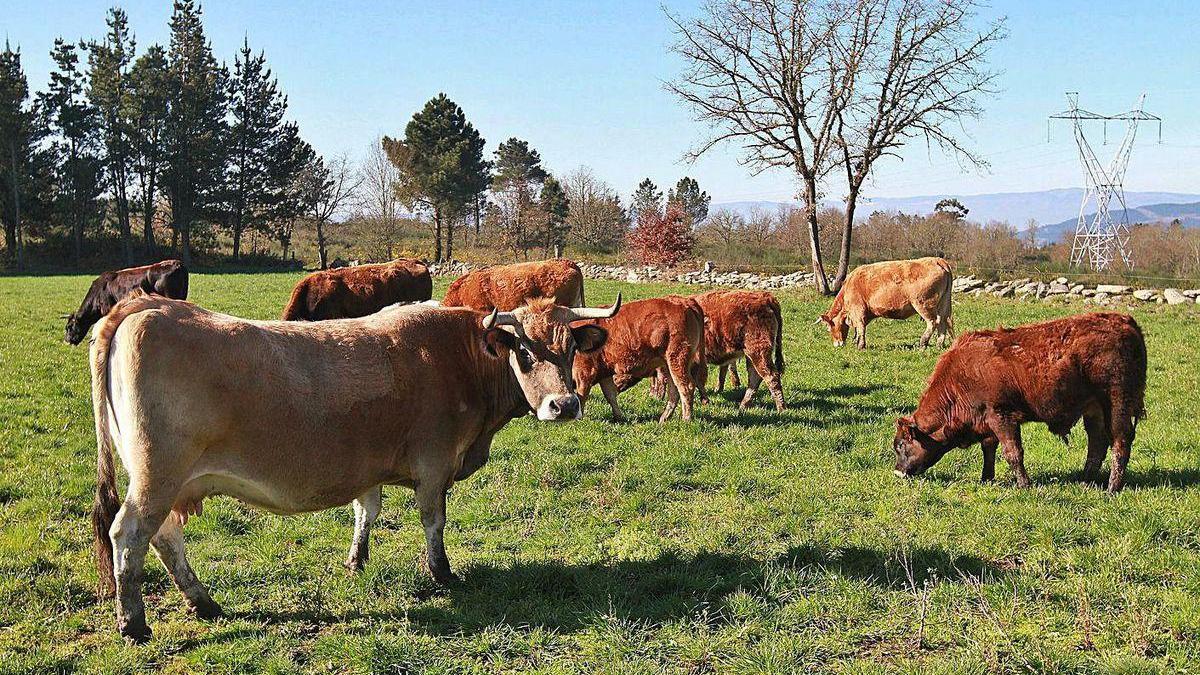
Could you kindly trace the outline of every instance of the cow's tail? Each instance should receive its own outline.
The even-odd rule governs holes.
[[[308,284],[303,279],[294,289],[281,317],[284,321],[305,320],[309,319],[307,310],[308,302],[307,294],[308,288]]]
[[[955,336],[955,332],[952,314],[952,298],[953,276],[952,269],[947,261],[942,260],[941,265],[946,272],[943,292],[940,299],[938,308],[939,316],[943,324],[949,338],[953,340]]]
[[[776,371],[782,375],[785,366],[783,354],[783,322],[781,312],[781,308],[777,300],[772,297],[770,305],[771,309],[776,321],[776,332],[774,344],[774,358]]]

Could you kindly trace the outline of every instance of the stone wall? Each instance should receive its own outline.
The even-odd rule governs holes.
[[[1033,301],[1056,302],[1080,301],[1085,304],[1111,306],[1122,302],[1172,305],[1200,304],[1200,289],[1155,289],[1113,284],[1084,284],[1061,277],[1048,281],[1025,278],[1009,281],[986,281],[971,275],[955,277],[953,290],[956,294],[987,295]],[[665,282],[768,290],[813,286],[813,273],[800,271],[777,275],[717,270],[712,263],[706,263],[699,269],[687,272],[669,271],[653,267],[579,263],[585,278],[623,281],[632,283]],[[429,265],[433,275],[457,277],[480,266],[457,262]]]

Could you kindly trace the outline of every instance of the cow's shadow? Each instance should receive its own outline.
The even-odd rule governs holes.
[[[657,624],[696,616],[706,608],[713,610],[708,621],[726,622],[729,613],[720,611],[727,597],[739,591],[767,599],[778,593],[781,573],[829,575],[862,581],[883,590],[903,591],[915,584],[918,589],[931,577],[954,579],[970,576],[991,580],[1007,573],[1003,568],[973,556],[955,555],[940,549],[919,548],[902,555],[866,548],[848,547],[825,550],[800,545],[771,560],[760,560],[745,556],[708,552],[687,556],[669,552],[649,560],[569,565],[551,562],[520,562],[510,565],[474,565],[462,571],[463,579],[446,590],[450,603],[424,603],[404,614],[415,627],[432,634],[475,633],[499,624],[574,632],[611,619],[627,622]]]
[[[785,411],[776,411],[765,386],[760,388],[749,408],[739,411],[735,408],[742,399],[744,390],[725,391],[718,395],[710,394],[711,403],[696,407],[698,416],[719,425],[748,427],[799,424],[814,428],[842,427],[851,424],[874,424],[885,418],[889,425],[897,410],[894,405],[879,404],[874,397],[880,393],[899,394],[899,386],[886,383],[860,384],[841,384],[817,389],[785,390]]]

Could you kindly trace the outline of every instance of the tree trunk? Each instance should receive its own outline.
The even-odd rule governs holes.
[[[810,252],[815,284],[818,291],[825,295],[829,295],[830,291],[821,256],[819,226],[817,216],[817,192],[815,180],[805,178],[805,187],[806,216],[808,223],[810,246]]]
[[[145,248],[147,255],[153,256],[156,249],[156,245],[153,230],[153,223],[155,212],[154,197],[155,187],[155,170],[151,167],[149,177],[147,182],[146,191],[143,207],[143,235]]]
[[[232,228],[233,239],[232,250],[232,257],[235,262],[239,259],[242,230],[240,226],[240,217],[236,216]]]
[[[129,202],[126,190],[126,178],[123,172],[116,172],[119,174],[113,178],[117,185],[117,203],[118,217],[121,233],[122,246],[124,259],[127,266],[131,266],[133,262],[132,239]]]
[[[455,219],[451,218],[446,223],[446,240],[445,257],[448,262],[453,259],[453,241],[455,225]]]
[[[848,274],[849,270],[852,236],[858,188],[851,188],[846,200],[846,209],[839,253],[838,271],[829,292],[835,293],[839,292]]]
[[[190,216],[181,221],[177,221],[179,243],[181,250],[180,255],[183,262],[186,266],[191,266],[190,231],[191,227]]]
[[[433,258],[434,262],[442,262],[442,223],[440,209],[435,206],[434,213],[434,231],[435,237],[434,250],[434,254]]]
[[[328,263],[327,258],[326,241],[324,233],[323,221],[319,216],[316,220],[316,230],[320,269],[327,269]]]
[[[10,227],[6,228],[6,243],[10,254],[14,257],[16,266],[19,271],[24,269],[23,240],[21,223],[20,198],[15,144],[10,144],[10,178],[14,212],[14,217]]]

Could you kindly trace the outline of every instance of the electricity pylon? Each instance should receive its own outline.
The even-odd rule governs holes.
[[[1085,173],[1086,187],[1078,217],[1071,255],[1071,266],[1086,264],[1096,271],[1106,270],[1118,256],[1126,267],[1132,266],[1129,249],[1129,224],[1124,195],[1123,180],[1127,168],[1139,121],[1156,121],[1159,125],[1159,139],[1161,143],[1161,118],[1143,111],[1144,93],[1140,96],[1134,110],[1116,115],[1101,115],[1078,108],[1078,92],[1067,92],[1070,109],[1049,118],[1072,120],[1080,158]],[[1107,142],[1107,121],[1126,121],[1126,134],[1107,168],[1099,162],[1084,132],[1084,122],[1102,121],[1105,145]],[[1095,209],[1089,220],[1088,207],[1094,200]],[[1118,207],[1120,213],[1114,218],[1113,209]]]

